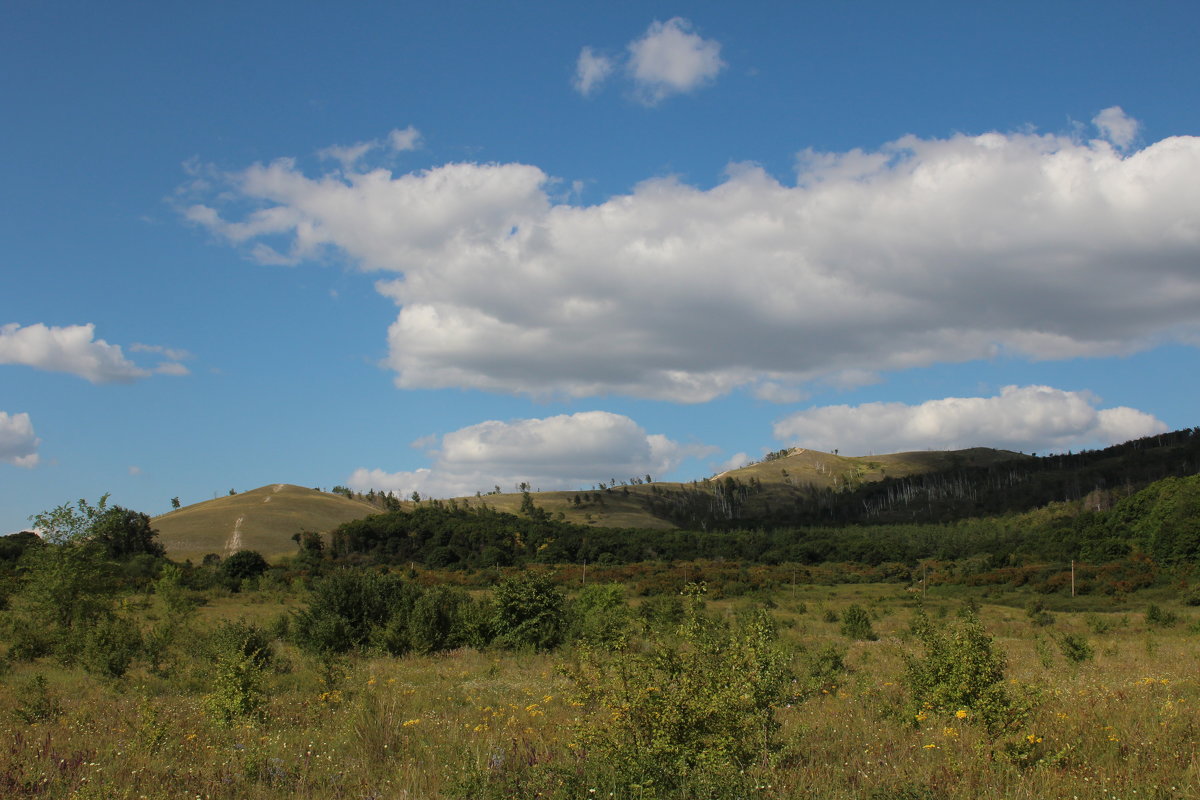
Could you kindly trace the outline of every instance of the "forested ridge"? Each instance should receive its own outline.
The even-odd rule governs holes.
[[[654,561],[724,560],[766,564],[848,562],[878,565],[886,562],[913,563],[920,559],[973,560],[992,568],[1036,562],[1110,562],[1141,553],[1162,564],[1200,559],[1200,476],[1196,475],[1200,436],[1188,429],[1099,451],[1016,460],[987,467],[954,467],[925,475],[882,481],[836,492],[819,490],[798,513],[749,520],[727,515],[723,526],[709,520],[704,529],[655,530],[593,527],[551,518],[528,497],[524,514],[514,515],[451,501],[425,501],[414,510],[379,514],[342,525],[331,535],[330,556],[350,562],[418,563],[428,567],[473,569],[529,563],[615,564]],[[715,496],[718,511],[748,502],[759,486],[730,479],[686,489],[696,497]],[[655,496],[670,498],[670,489]]]
[[[1162,478],[1187,476],[1200,472],[1200,429],[1183,429],[1098,450],[1043,456],[1021,456],[986,464],[951,463],[948,467],[904,477],[885,477],[875,481],[862,480],[861,465],[854,465],[832,486],[796,485],[783,497],[762,479],[741,480],[733,476],[695,483],[676,489],[660,489],[651,500],[651,510],[689,529],[900,523],[940,523],[1027,511],[1053,503],[1081,501],[1091,495],[1100,508],[1106,508],[1112,496],[1125,496]]]

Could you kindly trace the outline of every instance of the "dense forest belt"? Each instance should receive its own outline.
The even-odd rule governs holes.
[[[658,491],[650,502],[651,510],[681,527],[697,529],[895,523],[937,523],[1023,512],[1053,503],[1078,502],[1100,510],[1156,481],[1172,477],[1186,477],[1200,472],[1200,429],[1185,429],[1097,450],[1046,456],[1027,456],[981,465],[951,463],[948,467],[918,474],[867,482],[851,470],[832,486],[789,483],[790,491],[784,494],[762,480],[717,479]]]
[[[976,562],[993,567],[1076,560],[1101,564],[1143,554],[1160,564],[1193,563],[1200,558],[1200,476],[1161,479],[1116,501],[1109,494],[1101,511],[1085,500],[1056,504],[1021,514],[963,519],[949,523],[889,523],[696,531],[595,528],[552,519],[541,513],[521,516],[430,502],[412,512],[380,514],[342,525],[332,534],[328,556],[349,563],[420,564],[428,568],[475,569],[536,563],[605,565],[655,561],[725,560],[753,564],[852,562],[872,566],[888,563],[914,564],[921,559]]]

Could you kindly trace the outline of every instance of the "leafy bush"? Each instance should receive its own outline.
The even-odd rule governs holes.
[[[425,590],[414,602],[408,620],[408,633],[410,646],[413,651],[423,654],[435,653],[454,648],[461,644],[460,608],[470,600],[462,591],[443,586],[437,586]]]
[[[920,609],[913,625],[913,631],[923,648],[923,655],[906,654],[906,678],[914,718],[921,719],[927,712],[951,714],[966,710],[970,719],[981,722],[990,733],[996,733],[1019,720],[1020,711],[1006,691],[1003,683],[1006,660],[971,609],[966,609],[957,626],[933,625]]]
[[[230,654],[249,659],[257,668],[265,668],[274,663],[276,655],[272,636],[263,628],[243,620],[221,622],[208,634],[201,648],[214,662]]]
[[[805,652],[803,660],[804,664],[803,685],[799,687],[802,695],[807,696],[818,694],[824,691],[832,691],[837,685],[841,675],[845,670],[845,649],[830,643],[814,651]]]
[[[230,650],[219,655],[213,666],[210,691],[203,699],[204,707],[210,718],[219,723],[228,725],[243,717],[261,717],[264,700],[262,668],[256,664],[255,657],[236,650]]]
[[[407,584],[397,576],[370,571],[342,569],[314,581],[308,606],[296,614],[293,627],[295,643],[303,650],[318,655],[343,653],[366,646],[369,642],[383,643],[387,651],[395,653],[407,652],[409,645],[407,619],[419,590]]]
[[[14,695],[16,702],[13,712],[16,718],[26,724],[33,724],[57,718],[62,712],[62,706],[56,695],[50,692],[45,675],[37,674],[16,688]]]
[[[1156,604],[1151,604],[1147,609],[1145,616],[1147,624],[1159,627],[1173,627],[1178,621],[1178,617],[1174,612],[1163,609]]]
[[[641,624],[643,630],[648,633],[656,631],[672,631],[682,624],[684,617],[684,607],[681,598],[677,593],[673,595],[657,595],[646,598],[636,609],[637,617]]]
[[[853,604],[842,614],[841,635],[854,640],[866,640],[873,641],[878,638],[873,629],[870,617],[867,611],[857,604]]]
[[[581,589],[570,608],[570,624],[568,638],[590,647],[607,648],[618,648],[625,639],[631,620],[631,613],[624,596],[624,588],[618,584],[592,584]]]
[[[92,673],[114,678],[123,676],[136,656],[142,652],[142,638],[136,624],[125,617],[111,616],[99,620],[91,626],[83,637],[83,643],[80,660],[84,668]]]
[[[501,582],[494,590],[495,616],[494,627],[496,644],[509,649],[552,650],[563,641],[566,624],[565,597],[550,575],[541,573],[525,573]]]
[[[1044,601],[1039,598],[1030,601],[1027,605],[1025,610],[1027,616],[1033,625],[1040,627],[1045,627],[1053,624],[1054,620],[1053,615],[1045,609]]]
[[[240,581],[246,579],[258,577],[268,570],[269,565],[263,556],[255,550],[241,550],[234,553],[224,560],[220,565],[221,572],[226,578]]]
[[[1058,642],[1060,650],[1068,661],[1074,664],[1078,664],[1090,660],[1094,657],[1094,649],[1084,636],[1078,634],[1068,633],[1059,638]]]
[[[590,768],[617,786],[636,787],[641,796],[657,797],[676,790],[685,797],[745,796],[748,769],[771,752],[775,730],[774,705],[782,700],[790,677],[786,657],[776,642],[775,626],[766,611],[752,612],[730,628],[702,616],[694,595],[681,632],[681,641],[653,640],[647,650],[604,655],[585,648],[578,666],[568,672],[588,713],[577,731],[580,752],[585,753]]]

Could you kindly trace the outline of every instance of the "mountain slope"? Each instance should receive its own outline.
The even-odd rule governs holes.
[[[256,550],[269,559],[295,554],[297,546],[291,537],[301,531],[326,532],[346,522],[376,513],[380,510],[367,503],[337,495],[288,484],[277,484],[188,506],[157,517],[151,522],[171,559],[199,561],[205,554],[214,553],[224,556],[241,549]]]
[[[986,467],[1007,461],[1032,458],[1014,452],[982,448],[953,451],[922,451],[859,457],[852,457],[798,448],[773,454],[765,460],[700,481],[644,483],[641,479],[632,479],[597,490],[532,492],[531,499],[540,508],[567,521],[598,526],[661,529],[704,526],[715,517],[756,519],[773,514],[821,491],[841,491],[890,478],[901,478],[957,467]],[[480,497],[456,498],[457,503],[471,507],[485,506],[506,513],[519,513],[523,500],[522,494],[491,494]]]

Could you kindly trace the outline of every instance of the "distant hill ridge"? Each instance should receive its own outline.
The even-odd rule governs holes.
[[[210,553],[223,556],[241,549],[253,549],[271,559],[296,553],[293,536],[300,531],[330,532],[340,524],[384,511],[366,499],[288,484],[275,484],[198,503],[156,517],[153,522],[170,558],[197,561]],[[940,468],[952,463],[989,463],[1019,456],[1015,453],[981,448],[959,451],[932,451],[861,457],[850,457],[797,448],[782,456],[723,473],[720,480],[761,483],[772,495],[842,487],[850,480],[870,481],[889,475],[910,475]],[[600,526],[668,529],[680,526],[661,499],[676,494],[700,491],[715,478],[690,483],[652,482],[639,478],[605,484],[604,490],[535,492],[531,495],[538,506],[569,521]],[[520,492],[456,498],[456,502],[474,507],[486,506],[501,512],[518,513],[524,498]],[[401,508],[413,508],[412,501],[404,501]]]
[[[1118,488],[1125,493],[1162,478],[1200,473],[1200,429],[1186,429],[1095,451],[1040,457],[985,447],[951,451],[921,451],[854,457],[801,448],[784,449],[746,466],[695,482],[647,482],[643,477],[617,479],[576,491],[531,491],[529,499],[552,518],[596,527],[705,530],[717,528],[794,526],[909,521],[934,522],[1037,508],[1055,501],[1079,499],[1091,493],[1100,498]],[[286,484],[277,484],[188,506],[156,518],[154,524],[171,558],[197,560],[209,553],[224,555],[239,549],[255,549],[270,559],[296,553],[293,536],[302,531],[327,533],[346,522],[383,512],[378,495],[374,504],[362,495],[349,496]],[[523,492],[482,494],[438,502],[519,514],[527,501]],[[400,509],[412,510],[414,502],[403,501]]]

